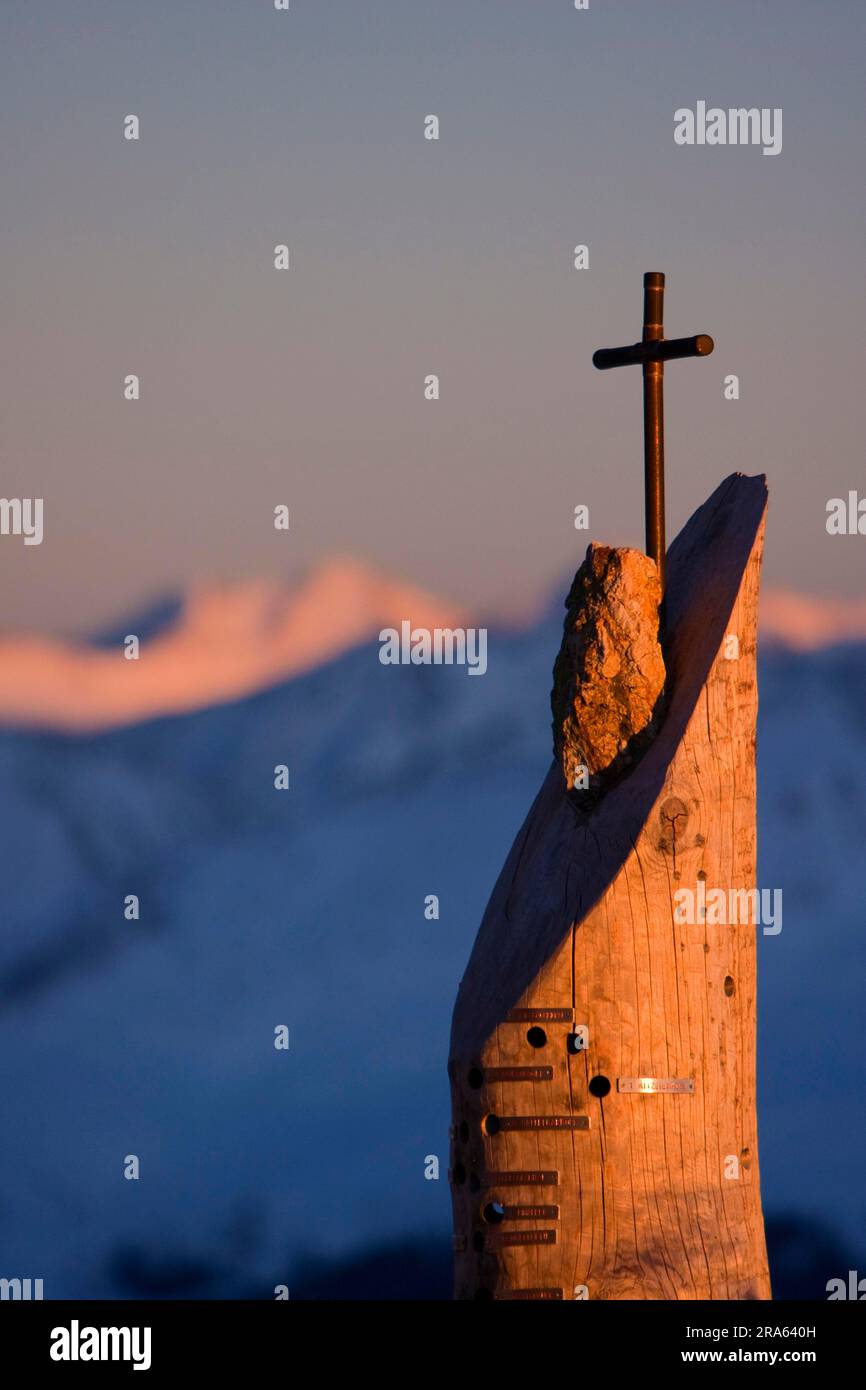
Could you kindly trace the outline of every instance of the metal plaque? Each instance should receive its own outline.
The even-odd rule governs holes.
[[[548,1081],[553,1079],[553,1068],[549,1066],[540,1066],[512,1067],[507,1066],[503,1067],[484,1067],[483,1072],[484,1083],[491,1082],[522,1081]]]
[[[552,1007],[550,1008],[514,1008],[507,1013],[505,1021],[517,1023],[568,1022],[574,1022],[574,1008]]]
[[[510,1171],[489,1171],[480,1175],[481,1186],[487,1189],[511,1186],[558,1185],[559,1173],[555,1170],[512,1170]]]
[[[511,1231],[499,1232],[488,1237],[487,1242],[491,1249],[495,1249],[508,1246],[549,1245],[555,1244],[557,1240],[557,1230],[542,1230],[540,1231]]]
[[[689,1078],[664,1078],[639,1077],[635,1078],[617,1078],[617,1092],[626,1093],[654,1094],[659,1093],[694,1093],[695,1087],[694,1080]]]
[[[585,1115],[567,1116],[524,1116],[498,1117],[498,1131],[505,1131],[574,1130],[587,1130],[591,1127],[589,1117]]]

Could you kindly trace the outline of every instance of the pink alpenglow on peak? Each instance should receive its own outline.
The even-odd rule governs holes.
[[[813,597],[779,589],[766,592],[760,600],[760,632],[765,642],[800,651],[810,651],[841,643],[866,641],[866,597],[851,598]]]
[[[0,638],[0,725],[89,733],[230,702],[311,670],[364,643],[376,654],[380,629],[398,624],[408,615],[419,628],[453,627],[464,620],[460,609],[418,588],[386,577],[354,561],[339,559],[324,563],[296,588],[261,580],[222,586],[204,586],[190,591],[174,626],[141,643],[139,659],[126,659],[121,642],[113,649],[32,636]]]
[[[122,640],[110,647],[46,637],[11,635],[0,638],[0,726],[86,734],[230,703],[322,666],[353,648],[367,644],[377,665],[382,629],[401,629],[408,619],[413,629],[432,632],[466,627],[467,611],[425,590],[381,574],[355,560],[338,558],[324,562],[296,587],[261,578],[233,584],[196,586],[185,596],[178,619],[155,635],[141,640],[139,660],[125,659]],[[805,652],[845,641],[866,641],[866,599],[823,599],[770,590],[761,597],[761,635],[767,643]],[[526,607],[501,614],[496,628],[518,633],[539,622],[547,605],[539,601],[533,614]]]

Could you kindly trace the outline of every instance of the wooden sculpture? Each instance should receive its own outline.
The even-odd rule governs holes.
[[[763,477],[729,476],[684,527],[668,552],[663,643],[658,621],[663,582],[657,564],[636,552],[592,545],[571,592],[553,692],[555,758],[493,891],[456,1001],[449,1059],[453,1109],[451,1176],[455,1233],[455,1297],[486,1299],[763,1299],[771,1297],[760,1199],[755,1110],[755,923],[718,923],[704,912],[691,921],[677,907],[679,889],[737,891],[745,902],[755,885],[755,763],[757,603],[767,494]],[[656,544],[664,529],[657,505],[652,512]]]

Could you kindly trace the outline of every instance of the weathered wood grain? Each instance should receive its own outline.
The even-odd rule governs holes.
[[[457,1298],[757,1299],[770,1297],[760,1197],[755,1110],[755,925],[678,924],[673,893],[705,876],[706,889],[755,887],[755,758],[757,605],[766,498],[765,479],[731,475],[696,513],[671,547],[668,558],[668,706],[660,731],[635,768],[589,814],[577,807],[557,764],[552,767],[506,861],[486,911],[455,1005],[449,1065],[453,1104],[452,1176]],[[693,1094],[618,1093],[617,1077],[692,1078]],[[520,1130],[498,1127],[488,1117],[587,1117],[590,1127]],[[514,1008],[573,1010],[573,1021],[505,1021]],[[497,1208],[556,1204],[559,1218],[511,1218]],[[490,1074],[490,1068],[552,1067],[552,1080]],[[575,1024],[589,1027],[589,1048],[573,1053],[567,1043]],[[502,1243],[505,1231],[536,1232],[544,1244]],[[725,638],[738,637],[738,658],[727,660]],[[609,1093],[593,1095],[590,1081],[607,1077]],[[487,1174],[513,1173],[517,1182],[489,1180]]]

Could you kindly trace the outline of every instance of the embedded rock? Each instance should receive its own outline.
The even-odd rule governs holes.
[[[563,641],[554,668],[552,697],[554,756],[562,768],[569,789],[598,790],[631,764],[638,751],[654,734],[665,682],[665,668],[659,637],[660,584],[656,564],[640,551],[591,543],[567,597]]]

